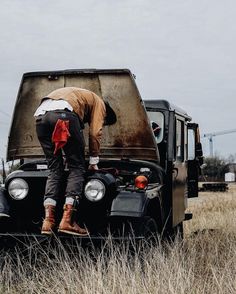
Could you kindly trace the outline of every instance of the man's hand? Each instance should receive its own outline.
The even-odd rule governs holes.
[[[89,170],[98,170],[98,166],[97,165],[99,161],[99,157],[98,156],[94,157],[96,156],[90,156],[89,163],[88,171]]]
[[[97,164],[90,164],[88,168],[88,170],[98,170],[98,168]]]

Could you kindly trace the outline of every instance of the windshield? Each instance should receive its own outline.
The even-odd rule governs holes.
[[[148,111],[147,113],[152,127],[153,133],[155,137],[156,141],[157,144],[161,142],[163,139],[164,121],[164,116],[162,112],[154,111]]]

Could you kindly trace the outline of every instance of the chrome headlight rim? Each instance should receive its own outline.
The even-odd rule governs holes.
[[[15,178],[13,179],[12,179],[8,186],[8,193],[13,200],[19,201],[25,199],[28,194],[29,189],[29,185],[28,184],[24,179],[20,178]]]
[[[85,196],[89,201],[93,202],[97,202],[101,201],[104,197],[106,193],[106,187],[104,183],[101,180],[94,178],[88,181],[85,186],[84,191]]]

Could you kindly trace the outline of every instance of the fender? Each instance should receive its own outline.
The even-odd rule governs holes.
[[[146,208],[148,204],[149,200],[149,199],[145,194],[145,192],[143,192],[121,191],[113,201],[112,204],[111,209],[110,216],[115,216],[136,217],[141,217],[145,215]]]

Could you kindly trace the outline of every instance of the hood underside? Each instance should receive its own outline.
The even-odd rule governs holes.
[[[117,122],[113,125],[104,127],[101,145],[101,158],[123,158],[153,160],[158,161],[158,150],[152,132],[144,106],[134,80],[133,76],[129,70],[67,70],[65,71],[24,73],[15,106],[9,137],[7,155],[7,161],[22,158],[26,158],[45,157],[36,135],[35,126],[35,119],[33,115],[42,98],[55,89],[70,86],[78,87],[90,90],[94,92],[108,102],[115,112],[117,117]],[[88,146],[88,125],[84,131],[86,146]],[[86,156],[89,150],[86,147]]]

